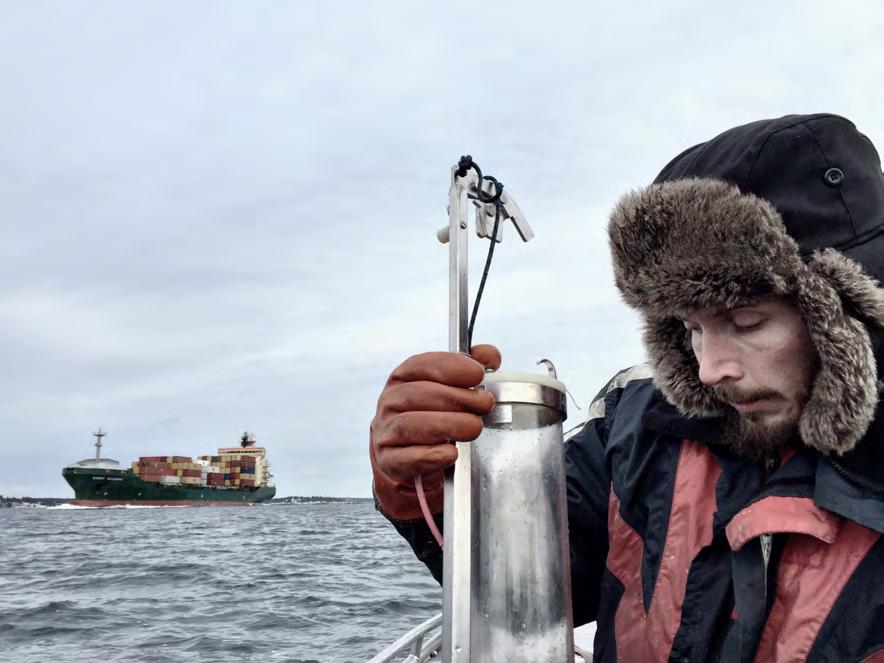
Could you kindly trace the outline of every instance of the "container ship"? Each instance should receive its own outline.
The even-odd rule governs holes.
[[[241,437],[239,446],[218,448],[218,454],[200,456],[195,459],[188,456],[142,456],[128,468],[122,467],[118,461],[101,457],[102,438],[107,434],[99,428],[95,434],[96,456],[62,468],[62,476],[74,490],[75,497],[69,504],[96,507],[127,505],[164,506],[220,506],[249,505],[270,500],[275,494],[265,448],[257,446],[254,438],[246,432]]]

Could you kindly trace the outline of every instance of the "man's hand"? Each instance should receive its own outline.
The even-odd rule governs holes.
[[[498,369],[501,362],[501,354],[493,345],[477,345],[472,348],[471,357],[449,352],[431,352],[412,356],[397,367],[390,376],[380,396],[370,432],[370,452],[375,494],[382,509],[388,516],[402,520],[420,518],[421,514],[414,486],[414,477],[421,474],[428,503],[434,513],[442,511],[443,495],[443,470],[455,462],[458,451],[451,441],[469,441],[478,437],[482,429],[481,416],[489,413],[495,404],[490,394],[472,389],[482,381],[485,368]]]

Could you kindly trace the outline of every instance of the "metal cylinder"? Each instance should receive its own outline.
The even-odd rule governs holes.
[[[495,396],[496,406],[484,419],[484,429],[479,438],[471,443],[470,482],[471,559],[469,661],[557,662],[574,661],[562,423],[565,417],[565,385],[551,377],[526,373],[488,373],[480,388]]]

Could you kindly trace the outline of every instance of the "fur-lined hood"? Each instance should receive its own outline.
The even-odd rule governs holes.
[[[724,406],[700,380],[688,333],[676,314],[692,308],[723,311],[773,295],[790,296],[799,306],[821,364],[799,424],[803,443],[825,455],[852,451],[876,417],[880,387],[874,348],[884,328],[884,292],[875,279],[884,255],[884,201],[879,210],[869,205],[869,198],[884,200],[884,180],[876,153],[848,169],[846,164],[857,160],[858,143],[867,156],[870,144],[846,119],[827,116],[796,116],[739,127],[687,152],[668,165],[655,184],[624,196],[613,211],[608,228],[616,282],[626,302],[641,312],[645,320],[644,338],[659,390],[682,412],[696,417],[722,414]],[[850,178],[855,183],[868,180],[864,197],[853,191],[872,218],[858,218],[859,206],[851,210],[838,186]],[[773,171],[777,162],[782,162],[776,182],[758,175]],[[807,222],[815,215],[825,221],[815,233]],[[835,249],[824,240],[839,234],[842,240]],[[808,213],[808,199],[816,206]],[[837,157],[838,148],[847,156]]]

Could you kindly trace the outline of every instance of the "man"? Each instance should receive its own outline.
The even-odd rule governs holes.
[[[770,119],[734,128],[677,156],[648,188],[624,196],[610,217],[609,233],[616,283],[626,302],[642,313],[649,363],[619,373],[599,394],[582,429],[565,443],[575,624],[598,621],[594,655],[599,661],[884,661],[884,421],[879,403],[884,306],[884,177],[875,148],[849,121],[831,114]],[[410,358],[395,370],[381,395],[372,428],[371,453],[377,503],[438,578],[441,556],[420,519],[412,477],[423,474],[432,506],[441,511],[440,471],[457,457],[449,439],[473,440],[481,431],[481,416],[494,406],[488,395],[469,390],[481,380],[484,366],[499,366],[500,356],[491,346],[478,346],[470,357],[435,352]]]

